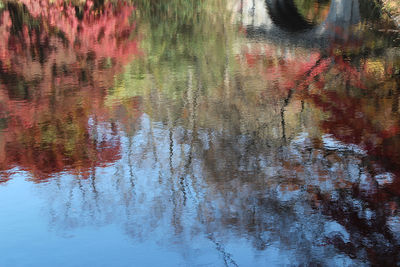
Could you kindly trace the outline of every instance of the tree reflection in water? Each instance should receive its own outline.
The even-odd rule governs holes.
[[[129,19],[134,9],[132,5],[120,2],[114,5],[108,3],[101,7],[92,7],[94,2],[88,1],[83,5],[76,6],[59,1],[49,4],[49,1],[22,1],[22,3],[6,2],[1,14],[2,24],[2,39],[0,69],[2,107],[1,112],[5,130],[1,142],[1,169],[8,169],[14,166],[31,171],[37,180],[45,179],[53,174],[67,169],[83,173],[96,166],[100,166],[114,161],[119,158],[118,135],[107,140],[94,131],[98,122],[112,117],[103,100],[106,94],[106,90],[113,86],[114,76],[133,55],[138,54],[137,42],[134,36],[135,28]],[[113,128],[113,123],[107,128]]]
[[[393,36],[372,29],[366,20],[357,25],[356,39],[333,41],[326,47],[315,49],[246,38],[242,25],[230,23],[236,16],[226,9],[224,0],[193,5],[176,1],[168,3],[137,1],[137,10],[131,3],[113,2],[75,4],[20,1],[24,4],[7,3],[2,11],[1,38],[1,103],[2,129],[0,158],[4,181],[12,176],[11,168],[30,171],[37,182],[48,180],[46,186],[38,188],[46,201],[52,227],[65,234],[73,228],[117,223],[135,240],[157,239],[183,250],[199,237],[207,238],[226,264],[235,266],[240,255],[230,252],[225,245],[234,242],[250,242],[256,254],[263,251],[278,250],[296,265],[341,263],[394,265],[399,262],[399,108],[399,50],[389,47],[385,40],[392,40]],[[185,12],[172,8],[179,3]],[[139,39],[143,52],[136,47]],[[376,36],[385,41],[374,42]]]

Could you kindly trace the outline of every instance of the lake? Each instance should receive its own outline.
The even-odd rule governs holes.
[[[0,0],[0,266],[340,266],[398,266],[400,260],[400,30],[377,1],[365,0],[131,0],[22,0],[18,1]]]

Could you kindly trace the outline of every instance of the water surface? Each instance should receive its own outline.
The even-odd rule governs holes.
[[[377,265],[394,266],[400,263],[400,32],[378,6],[369,0],[293,1],[264,0],[150,1],[62,1],[34,0],[8,1],[0,0],[0,266],[278,266],[285,265],[362,266]]]

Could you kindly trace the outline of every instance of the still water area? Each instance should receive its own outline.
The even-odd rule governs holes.
[[[0,0],[0,266],[364,266],[398,266],[400,260],[400,30],[375,0],[168,0],[86,0],[22,0],[18,1]]]

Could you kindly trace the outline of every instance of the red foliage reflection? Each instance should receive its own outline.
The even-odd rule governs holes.
[[[130,19],[135,6],[122,1],[110,2],[97,6],[91,1],[76,5],[62,1],[36,1],[24,0],[19,3],[7,2],[6,7],[0,15],[0,90],[0,114],[2,134],[0,141],[0,169],[7,170],[16,166],[32,173],[36,182],[45,179],[55,173],[63,171],[69,171],[87,176],[89,171],[95,167],[110,163],[119,158],[120,147],[115,125],[101,123],[112,118],[112,111],[104,105],[104,98],[114,83],[114,77],[132,57],[139,54],[135,25]],[[139,117],[140,113],[136,108],[132,115]]]

